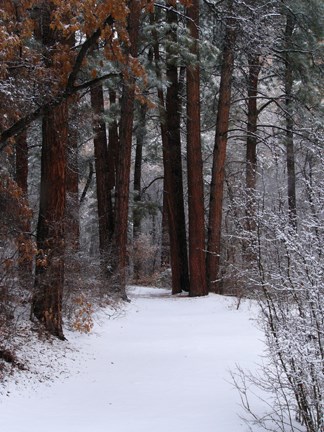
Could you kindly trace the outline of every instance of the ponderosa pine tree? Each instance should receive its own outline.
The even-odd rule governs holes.
[[[112,191],[116,184],[117,171],[118,167],[119,138],[118,127],[118,123],[116,118],[109,122],[108,127],[108,158],[109,162],[108,169],[108,180],[109,190]],[[117,95],[115,90],[111,87],[109,90],[109,100],[110,108],[117,104]]]
[[[129,211],[129,188],[131,161],[131,157],[133,126],[133,114],[135,95],[135,72],[140,76],[143,72],[136,60],[137,54],[141,12],[143,5],[141,1],[133,0],[129,0],[129,6],[128,24],[129,44],[128,61],[125,66],[124,74],[128,79],[123,82],[123,87],[121,100],[120,141],[120,146],[118,158],[118,169],[116,187],[116,196],[115,215],[116,227],[114,235],[114,251],[116,263],[114,266],[115,276],[115,288],[122,298],[127,299],[126,291],[127,253],[128,209]]]
[[[161,247],[161,268],[164,269],[171,264],[170,259],[171,246],[170,245],[170,234],[171,228],[168,222],[168,191],[171,187],[167,184],[170,180],[170,173],[168,170],[168,162],[166,150],[167,150],[167,142],[168,136],[167,132],[165,100],[164,92],[162,86],[162,78],[160,49],[159,38],[156,29],[152,26],[156,25],[159,18],[159,16],[156,11],[155,13],[150,15],[150,23],[153,29],[152,33],[153,39],[153,48],[155,71],[158,83],[157,88],[158,107],[159,115],[159,123],[161,136],[163,157],[164,178],[163,179],[163,195],[161,232],[162,230]],[[176,287],[176,278],[174,281]],[[175,292],[178,289],[174,288]]]
[[[110,253],[114,227],[114,219],[111,192],[111,188],[109,188],[109,165],[113,163],[108,158],[108,146],[106,128],[106,123],[103,117],[104,113],[104,100],[103,87],[101,83],[91,88],[91,104],[93,112],[94,149],[95,161],[97,200],[99,231],[99,247],[105,268],[108,264],[107,261]]]
[[[68,132],[68,106],[67,101],[62,101],[59,105],[46,111],[42,123],[42,147],[41,170],[40,201],[39,214],[37,228],[37,254],[36,259],[35,282],[32,304],[32,316],[36,317],[50,333],[59,338],[64,339],[62,324],[62,302],[64,282],[64,258],[65,240],[64,236],[65,222],[66,185],[65,181]],[[40,6],[39,17],[39,36],[44,49],[44,54],[49,68],[53,61],[53,53],[55,45],[63,37],[51,29],[51,15],[55,9],[54,3],[43,2]]]
[[[170,252],[172,275],[172,293],[176,294],[182,291],[189,291],[189,275],[187,249],[186,230],[184,207],[183,180],[182,175],[181,140],[180,130],[181,124],[180,113],[181,109],[180,105],[179,84],[177,60],[169,45],[177,42],[177,15],[174,1],[168,1],[167,20],[169,27],[168,35],[169,43],[166,48],[166,76],[168,83],[165,105],[166,109],[166,138],[164,141],[164,170],[165,180],[164,184],[166,200],[168,211],[168,217],[170,244]]]
[[[31,240],[31,221],[26,218],[24,222],[23,230],[20,233],[18,239],[18,265],[21,284],[28,287],[31,285],[33,278],[32,271],[33,267],[32,263],[33,259],[33,249],[30,248]],[[15,150],[15,164],[16,168],[15,177],[17,184],[21,189],[23,195],[28,203],[28,152],[27,131],[24,131],[16,137]]]
[[[139,117],[135,133],[136,137],[135,162],[134,163],[134,184],[133,188],[134,192],[133,213],[133,239],[135,243],[135,249],[137,246],[136,241],[141,233],[141,224],[143,215],[141,206],[142,194],[141,190],[142,174],[142,167],[143,149],[146,132],[146,123],[147,105],[142,104],[139,108]],[[136,260],[134,263],[134,279],[137,280],[139,279],[140,271],[140,267],[141,263]]]
[[[198,43],[199,39],[199,0],[193,0],[192,5],[188,7],[187,11],[188,19],[188,26],[192,39],[191,53],[197,57],[196,63],[187,67],[187,162],[188,184],[188,208],[189,230],[189,256],[190,284],[189,295],[192,296],[208,295],[206,276],[205,237],[204,208],[204,193],[202,169],[201,139],[200,122],[200,80],[199,53]]]
[[[225,21],[226,25],[222,58],[221,75],[216,124],[215,143],[213,155],[212,177],[210,188],[209,218],[208,227],[208,240],[206,264],[207,268],[207,281],[210,292],[221,292],[219,280],[219,268],[221,248],[221,235],[223,200],[223,196],[227,139],[231,101],[231,84],[234,66],[234,54],[235,42],[237,34],[236,25],[236,21],[233,17],[233,1],[229,1],[228,15]]]
[[[78,155],[79,151],[78,146],[78,132],[76,126],[72,120],[77,111],[77,102],[72,100],[69,104],[69,122],[68,133],[67,156],[66,171],[65,176],[66,180],[66,208],[65,223],[66,227],[65,232],[66,248],[75,251],[79,249],[80,226],[79,189],[79,176]]]
[[[59,338],[64,339],[62,324],[62,301],[64,282],[64,251],[65,247],[64,239],[65,196],[66,144],[67,146],[68,126],[67,122],[68,114],[67,103],[63,102],[58,107],[54,108],[44,116],[42,128],[43,133],[40,202],[39,218],[37,228],[37,248],[35,282],[35,286],[32,305],[32,315],[42,322],[48,331]]]

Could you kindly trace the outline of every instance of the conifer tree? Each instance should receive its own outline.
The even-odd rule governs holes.
[[[189,292],[190,296],[206,295],[208,293],[206,279],[205,248],[204,198],[204,193],[202,171],[201,137],[200,124],[200,85],[199,50],[198,46],[199,40],[199,0],[194,0],[187,10],[188,19],[188,26],[192,39],[191,53],[197,57],[197,61],[194,65],[187,66],[187,155],[188,189],[189,250],[190,286]]]
[[[207,266],[207,283],[211,292],[221,292],[221,286],[219,280],[219,267],[221,248],[221,232],[222,222],[223,196],[225,169],[225,163],[231,99],[231,83],[233,74],[234,62],[234,50],[237,33],[236,26],[236,21],[233,17],[233,1],[229,1],[228,14],[226,22],[222,60],[220,86],[216,124],[215,143],[213,157],[212,177],[210,188],[209,218],[208,227],[208,240],[206,264]]]
[[[175,294],[184,291],[189,291],[189,275],[187,249],[186,229],[184,207],[184,200],[182,170],[180,124],[180,88],[177,61],[172,50],[172,45],[177,42],[177,15],[174,2],[168,1],[167,22],[169,26],[168,37],[168,43],[166,49],[166,77],[169,84],[168,85],[166,96],[166,135],[164,153],[165,181],[165,193],[168,212],[168,218],[170,242],[170,253],[172,273],[172,293]]]
[[[134,62],[137,56],[139,32],[140,30],[140,20],[142,8],[142,2],[135,0],[130,0],[129,5],[128,27],[129,41],[129,60],[126,64],[126,72],[130,73],[128,82],[124,81],[123,86],[121,102],[120,141],[120,146],[118,158],[118,169],[116,187],[116,200],[115,215],[116,227],[114,235],[114,244],[116,263],[114,267],[116,280],[115,284],[115,288],[123,299],[127,299],[126,291],[127,271],[127,244],[128,220],[129,198],[129,189],[132,141],[133,123],[133,113],[135,94],[135,79],[133,66],[137,64]],[[138,70],[140,74],[143,72]]]
[[[49,332],[60,339],[64,339],[62,324],[62,302],[64,282],[64,251],[65,247],[64,228],[66,193],[66,185],[65,181],[68,128],[68,102],[64,101],[54,108],[47,110],[44,114],[42,125],[42,150],[41,171],[40,204],[37,231],[37,255],[36,260],[35,283],[32,305],[32,313],[45,327]],[[50,3],[42,3],[39,15],[40,34],[47,61],[50,66],[53,61],[51,52],[58,41],[58,35],[50,28],[51,15],[54,11],[54,5]]]

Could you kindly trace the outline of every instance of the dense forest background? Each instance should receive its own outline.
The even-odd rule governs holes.
[[[0,0],[0,212],[0,357],[13,360],[9,340],[32,319],[32,325],[64,340],[63,323],[82,331],[90,331],[93,306],[127,299],[126,283],[171,285],[173,295],[186,290],[191,297],[212,293],[259,297],[264,312],[267,336],[277,364],[281,364],[288,383],[292,388],[298,410],[308,431],[319,431],[323,424],[321,390],[324,360],[322,299],[323,293],[324,206],[323,5],[322,0],[202,0],[118,0],[73,0],[66,2],[58,0]],[[290,350],[312,345],[305,355],[298,353],[299,363],[285,352],[291,333],[299,335]],[[309,390],[300,387],[299,375],[305,368],[305,361],[311,382]],[[315,408],[314,418],[309,409],[310,397]],[[314,358],[313,368],[309,369],[310,353]]]

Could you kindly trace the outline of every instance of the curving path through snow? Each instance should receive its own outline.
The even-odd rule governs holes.
[[[69,376],[24,387],[8,382],[7,393],[0,396],[0,431],[13,432],[246,432],[247,428],[237,416],[239,397],[231,382],[229,371],[238,363],[244,367],[254,368],[262,349],[261,334],[251,319],[253,313],[247,301],[237,311],[235,300],[215,295],[199,298],[171,297],[166,289],[131,287],[128,293],[132,300],[122,315],[112,319],[102,314],[93,334],[89,335],[68,334],[69,343],[79,351],[73,356],[67,355],[63,362]]]

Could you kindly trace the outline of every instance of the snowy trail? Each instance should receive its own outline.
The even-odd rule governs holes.
[[[198,432],[244,432],[248,429],[237,416],[239,398],[230,381],[229,371],[238,363],[244,367],[254,368],[262,349],[261,335],[250,318],[253,314],[246,303],[236,311],[234,300],[214,295],[202,298],[169,297],[167,290],[132,287],[129,294],[132,299],[124,314],[114,319],[102,318],[95,328],[95,333],[89,336],[68,334],[69,339],[79,352],[75,361],[67,356],[65,367],[70,371],[68,379],[57,379],[50,383],[40,383],[31,387],[11,390],[11,396],[0,396],[0,431],[15,432]]]

